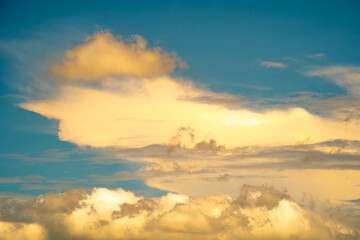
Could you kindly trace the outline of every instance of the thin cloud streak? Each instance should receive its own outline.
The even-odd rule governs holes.
[[[268,68],[285,68],[288,66],[283,63],[279,62],[266,61],[262,61],[264,62],[261,62],[261,66],[264,66]]]

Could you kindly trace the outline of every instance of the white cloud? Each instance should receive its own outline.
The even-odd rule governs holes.
[[[266,61],[262,61],[261,64],[261,66],[264,66],[268,68],[285,68],[288,66],[283,63],[279,62]]]

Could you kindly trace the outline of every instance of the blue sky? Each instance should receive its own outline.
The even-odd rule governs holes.
[[[0,4],[0,195],[27,194],[35,197],[41,194],[62,193],[72,189],[85,189],[89,200],[100,191],[122,194],[113,189],[122,188],[146,197],[160,197],[170,193],[196,197],[225,194],[233,197],[254,190],[266,195],[270,192],[280,199],[289,199],[273,189],[286,190],[294,202],[299,202],[304,195],[335,204],[344,204],[354,211],[358,211],[360,194],[359,162],[360,150],[360,1],[339,1],[41,1],[5,1]],[[358,235],[360,226],[352,222],[346,222]],[[49,230],[50,237],[59,236]],[[311,231],[310,237],[320,233]],[[94,190],[96,186],[106,190]]]
[[[317,92],[329,96],[346,95],[346,91],[335,84],[322,78],[308,78],[303,73],[315,67],[337,65],[354,66],[359,65],[360,37],[360,4],[356,1],[293,1],[220,1],[199,2],[187,1],[109,1],[105,4],[87,4],[87,1],[58,2],[38,1],[4,1],[1,6],[0,20],[2,53],[0,69],[1,75],[1,128],[2,176],[11,177],[34,174],[32,168],[39,168],[36,174],[54,176],[59,169],[68,169],[74,165],[74,169],[68,172],[70,178],[84,177],[88,173],[85,166],[86,157],[77,157],[83,161],[78,167],[72,160],[72,156],[65,156],[61,163],[54,163],[54,170],[42,173],[45,163],[32,162],[30,168],[27,161],[10,159],[6,154],[21,154],[31,157],[41,157],[47,149],[57,149],[64,151],[73,151],[77,147],[57,139],[57,122],[17,107],[28,94],[18,90],[26,82],[45,68],[45,60],[52,57],[77,44],[85,37],[100,29],[108,29],[114,34],[126,37],[137,34],[146,38],[151,46],[160,46],[170,51],[174,51],[189,64],[189,69],[177,70],[175,74],[190,78],[199,83],[207,85],[211,90],[241,95],[245,101],[254,101],[264,98],[276,99],[297,96],[299,92]],[[283,62],[287,68],[267,68],[260,65],[262,61]],[[12,190],[32,193],[32,190],[20,190],[20,183]],[[1,188],[5,191],[11,190],[7,184],[2,184]],[[22,166],[21,171],[13,169],[14,163],[17,167]],[[77,175],[79,167],[81,174]]]

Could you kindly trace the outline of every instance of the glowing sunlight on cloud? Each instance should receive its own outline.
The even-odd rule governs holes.
[[[210,91],[198,88],[191,82],[163,76],[149,79],[124,79],[108,78],[103,80],[101,88],[68,84],[63,86],[57,95],[48,99],[23,103],[21,107],[50,118],[60,120],[59,135],[61,140],[68,141],[81,145],[89,145],[95,147],[117,146],[124,147],[141,147],[153,144],[162,144],[167,143],[180,127],[190,127],[195,131],[195,141],[199,142],[207,138],[214,138],[220,143],[230,147],[247,145],[270,144],[291,144],[308,139],[312,142],[319,142],[331,139],[339,139],[360,140],[360,125],[355,121],[347,123],[314,115],[301,108],[294,108],[286,110],[271,110],[259,112],[244,108],[236,109],[230,109],[220,103],[213,102],[209,104],[193,100],[205,96],[211,96],[215,98],[218,94]]]
[[[32,223],[12,222],[0,221],[0,239],[9,240],[44,240],[48,239],[47,236],[47,232],[45,228],[41,225],[37,223]]]
[[[329,219],[329,213],[320,209],[309,209],[305,206],[301,206],[289,198],[288,194],[267,186],[258,186],[244,185],[241,189],[240,195],[235,198],[223,195],[217,195],[199,198],[190,198],[186,196],[171,193],[159,198],[149,198],[137,197],[133,193],[119,189],[111,190],[103,188],[95,188],[87,194],[81,190],[74,190],[60,194],[51,195],[47,194],[39,196],[34,200],[29,201],[25,204],[21,204],[15,200],[6,206],[14,209],[14,211],[7,212],[7,218],[13,222],[1,222],[0,236],[11,228],[13,238],[8,235],[2,239],[45,239],[47,233],[50,239],[174,239],[218,239],[228,240],[241,238],[250,239],[287,239],[292,238],[328,240],[337,239],[355,239],[359,233],[351,227],[355,224],[350,221],[340,222],[335,214]],[[19,214],[24,212],[32,212],[28,219],[31,223],[24,224],[16,223],[20,218]],[[51,211],[45,209],[53,203],[62,207],[56,208]],[[4,210],[4,206],[0,203],[0,210]],[[81,191],[83,192],[82,197],[78,197]],[[31,238],[23,234],[31,234]]]
[[[174,53],[169,53],[158,47],[152,49],[148,49],[146,40],[139,36],[134,34],[133,39],[127,40],[123,40],[119,37],[114,37],[110,32],[99,32],[87,38],[85,43],[65,52],[62,62],[51,65],[52,72],[56,75],[68,79],[82,79],[86,81],[93,81],[102,77],[111,75],[116,76],[147,76],[163,74],[172,72],[176,66],[183,68],[188,66]]]
[[[218,1],[93,1],[0,1],[0,240],[360,240],[360,26],[359,1],[285,1]]]
[[[189,80],[168,75],[178,66],[185,67],[184,63],[173,53],[168,53],[159,48],[147,48],[146,41],[138,35],[132,41],[124,41],[107,32],[99,32],[90,37],[82,44],[65,52],[62,62],[53,64],[50,71],[56,75],[57,86],[42,99],[30,99],[20,105],[22,108],[59,121],[58,139],[83,146],[99,148],[116,159],[124,159],[145,164],[135,172],[119,171],[110,176],[92,175],[85,181],[106,184],[137,179],[143,181],[147,186],[171,192],[165,196],[157,198],[145,198],[121,189],[92,188],[87,191],[74,189],[61,194],[47,193],[25,204],[11,201],[4,204],[0,203],[0,234],[10,234],[19,240],[31,230],[38,239],[44,238],[48,235],[50,239],[204,239],[310,239],[355,239],[359,236],[356,213],[350,213],[348,219],[333,213],[334,206],[316,208],[314,202],[328,200],[329,204],[339,204],[358,198],[358,185],[359,179],[357,159],[360,152],[360,120],[355,114],[347,122],[335,115],[315,114],[298,105],[291,107],[262,106],[262,110],[256,110],[240,100],[234,95],[214,92]],[[306,76],[327,76],[340,86],[348,89],[352,93],[357,92],[358,78],[358,68],[338,68],[307,72]],[[264,61],[261,66],[282,68],[287,67],[283,63]],[[307,195],[315,197],[310,204],[304,203]],[[264,184],[269,184],[289,191],[279,191]],[[238,186],[242,186],[240,196],[236,197]],[[19,179],[4,178],[5,182]],[[5,211],[9,206],[13,211]]]

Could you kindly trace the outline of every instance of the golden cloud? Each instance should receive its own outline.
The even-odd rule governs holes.
[[[47,232],[45,228],[41,225],[37,223],[12,222],[0,221],[0,239],[5,240],[44,240],[48,239],[47,236]]]
[[[51,66],[51,71],[58,76],[69,80],[74,79],[81,79],[87,81],[94,81],[103,77],[110,76],[146,76],[159,75],[172,72],[176,66],[183,68],[188,66],[174,53],[169,53],[158,47],[151,49],[147,48],[147,43],[145,39],[135,34],[132,39],[125,41],[118,37],[114,37],[110,32],[99,32],[86,39],[85,43],[77,46],[73,49],[66,51],[61,63],[56,63]]]
[[[254,186],[244,185],[239,196],[235,198],[220,195],[197,198],[190,198],[184,195],[170,193],[160,198],[145,198],[136,196],[131,192],[118,189],[95,188],[83,198],[79,198],[76,206],[65,210],[60,208],[55,211],[43,211],[48,207],[43,205],[53,201],[57,204],[69,198],[78,199],[78,192],[74,191],[66,193],[67,197],[57,194],[49,198],[42,195],[32,202],[18,206],[7,216],[13,223],[5,221],[0,222],[0,226],[7,226],[0,228],[0,235],[13,224],[24,227],[12,228],[12,235],[6,235],[2,239],[18,239],[11,236],[26,236],[20,239],[46,239],[46,234],[52,239],[148,239],[220,239],[224,240],[239,239],[320,239],[328,240],[337,239],[355,239],[359,232],[356,224],[350,220],[341,221],[336,214],[331,215],[323,211],[310,210],[289,199],[289,196],[285,193],[266,186]],[[27,212],[31,212],[28,224],[16,223],[17,219]],[[64,202],[62,206],[67,207],[69,202]],[[4,206],[0,204],[0,210],[4,210]],[[21,235],[24,231],[27,235]]]
[[[66,84],[62,86],[57,96],[45,100],[31,101],[21,104],[23,108],[60,121],[59,130],[59,138],[64,141],[68,141],[81,145],[86,145],[97,147],[117,146],[122,147],[141,147],[153,144],[164,144],[169,142],[177,131],[183,127],[193,129],[195,138],[192,144],[213,138],[220,144],[229,147],[252,145],[281,145],[292,144],[308,139],[310,143],[322,142],[331,139],[337,139],[360,140],[360,125],[358,120],[347,122],[339,121],[314,115],[302,108],[293,108],[282,110],[271,110],[258,112],[245,108],[229,109],[220,102],[213,101],[209,103],[196,100],[204,96],[210,96],[214,99],[223,99],[223,95],[199,88],[191,82],[164,76],[148,79],[124,79],[108,78],[103,80],[101,88]]]

